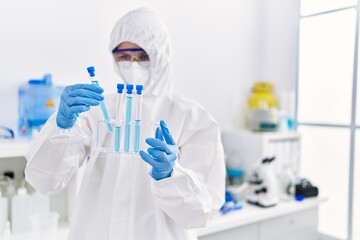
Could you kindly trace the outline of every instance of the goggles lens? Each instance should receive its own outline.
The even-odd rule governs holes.
[[[143,62],[149,62],[150,60],[148,54],[141,48],[128,48],[126,49],[114,49],[112,52],[116,61],[118,62],[123,61],[131,62],[134,61],[139,62],[139,64]]]

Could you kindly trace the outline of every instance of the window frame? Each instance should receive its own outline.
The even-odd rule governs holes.
[[[354,9],[356,13],[355,32],[354,52],[353,69],[352,90],[351,103],[351,119],[350,124],[326,124],[314,122],[298,122],[299,108],[299,79],[300,47],[300,28],[298,29],[297,46],[297,59],[295,91],[296,92],[295,107],[295,116],[296,128],[299,126],[311,126],[321,128],[321,127],[336,128],[344,128],[350,130],[349,169],[349,185],[348,206],[347,217],[348,215],[347,238],[349,240],[353,240],[353,221],[354,195],[354,187],[355,155],[356,131],[360,129],[360,125],[356,124],[357,95],[358,73],[359,28],[359,19],[360,7],[359,2],[352,6],[335,9],[316,13],[307,15],[303,15],[299,14],[299,26],[302,19],[307,18],[318,16],[351,9]]]

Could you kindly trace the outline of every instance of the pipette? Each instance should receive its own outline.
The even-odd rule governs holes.
[[[135,123],[134,142],[134,153],[138,153],[139,151],[139,146],[140,130],[141,120],[142,102],[142,97],[143,85],[136,85],[135,104],[135,118],[134,116]]]
[[[100,105],[104,118],[105,121],[107,126],[108,132],[110,132],[110,134],[113,130],[112,126],[104,101],[100,101]],[[87,68],[87,70],[90,76],[90,79],[93,85],[94,84],[99,85],[98,80],[96,80],[95,75],[95,70],[94,66],[91,66]]]
[[[124,147],[125,153],[127,153],[129,152],[130,144],[130,129],[131,129],[130,125],[132,114],[133,89],[133,85],[131,84],[127,84],[126,87],[127,91],[126,96],[126,106],[125,125],[125,132]]]
[[[120,151],[120,147],[121,129],[121,124],[123,108],[123,96],[124,84],[117,84],[117,94],[118,92],[116,99],[116,107],[115,126],[115,152],[119,152]]]

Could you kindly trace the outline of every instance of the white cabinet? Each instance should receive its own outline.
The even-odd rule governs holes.
[[[207,236],[201,237],[199,237],[199,240],[257,240],[258,238],[258,229],[257,224],[251,224],[249,225],[243,226],[241,227],[228,230],[212,234]]]
[[[198,230],[199,240],[317,240],[321,239],[318,230],[318,206],[326,199],[315,198],[305,200],[302,202],[283,202],[272,208],[261,208],[246,204],[244,208],[237,212],[230,213],[224,216],[217,216],[206,228]]]
[[[283,216],[259,222],[258,226],[259,234],[259,240],[316,240],[318,239],[318,233],[317,229],[318,221],[318,215],[317,208],[311,209]]]

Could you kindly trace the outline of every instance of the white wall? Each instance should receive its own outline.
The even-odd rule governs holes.
[[[262,8],[263,15],[261,26],[261,32],[262,62],[261,79],[270,81],[274,83],[276,87],[276,91],[278,95],[285,91],[294,91],[297,75],[298,49],[298,38],[300,9],[300,1],[276,0],[267,0]]]
[[[208,109],[217,120],[222,128],[232,128],[242,126],[244,121],[246,98],[254,81],[262,79],[276,82],[277,87],[287,89],[293,87],[294,69],[294,24],[289,23],[283,32],[273,35],[272,31],[283,28],[283,18],[292,17],[293,12],[280,13],[272,7],[273,0],[264,5],[261,0],[241,0],[176,1],[155,0],[150,2],[145,0],[109,1],[81,0],[76,1],[64,0],[1,0],[0,5],[0,125],[6,125],[15,128],[17,120],[17,88],[29,79],[42,77],[46,73],[52,73],[55,83],[64,85],[88,81],[86,67],[92,64],[96,66],[98,75],[106,91],[112,91],[117,78],[112,68],[111,57],[108,52],[108,38],[115,21],[123,14],[134,7],[147,6],[155,10],[164,20],[169,30],[173,51],[173,67],[172,78],[176,92],[196,100]],[[292,8],[289,3],[284,6]],[[275,54],[276,62],[272,60]],[[283,4],[287,0],[280,0]]]

